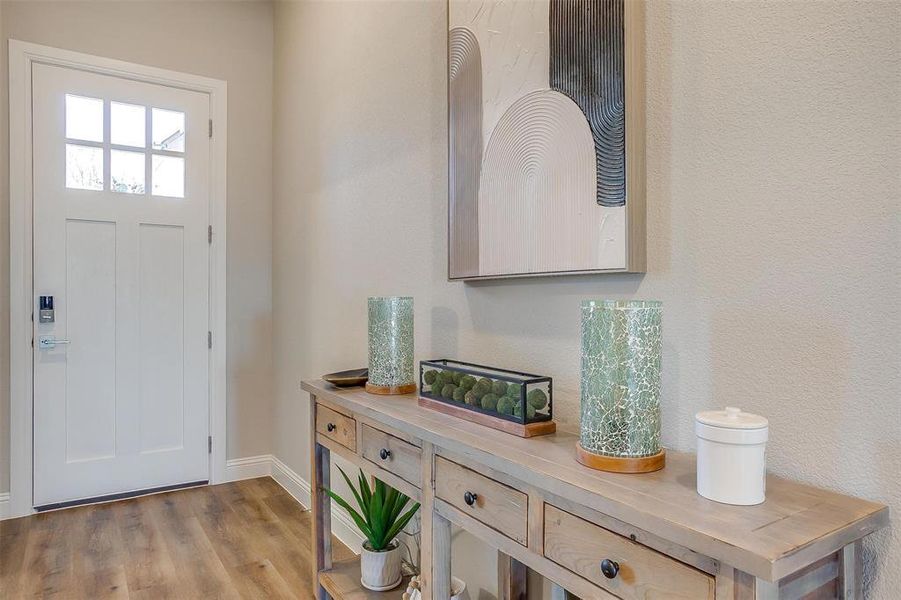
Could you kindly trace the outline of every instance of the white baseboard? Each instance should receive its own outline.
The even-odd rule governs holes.
[[[226,463],[226,481],[237,481],[245,479],[256,478],[271,475],[271,466],[273,457],[270,454],[262,455],[229,460]]]
[[[251,478],[270,476],[278,483],[299,503],[307,509],[311,504],[311,491],[310,484],[274,455],[262,455],[226,461],[226,481],[235,481]],[[347,513],[333,504],[332,509],[332,532],[338,539],[356,553],[360,553],[362,545],[364,539]]]
[[[0,521],[9,517],[10,503],[10,497],[9,493],[5,492],[0,494]]]
[[[271,477],[295,498],[299,503],[305,507],[310,507],[311,503],[311,490],[308,482],[303,479],[280,460],[273,456],[271,462]]]

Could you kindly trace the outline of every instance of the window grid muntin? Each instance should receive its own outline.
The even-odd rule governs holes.
[[[72,97],[102,102],[102,133],[103,141],[86,140],[68,137],[68,108],[65,112],[64,131],[62,149],[65,154],[69,145],[98,148],[102,150],[103,189],[68,187],[68,162],[65,160],[64,184],[67,189],[90,191],[108,191],[131,196],[149,195],[158,197],[184,199],[186,190],[188,165],[187,154],[188,146],[187,135],[188,131],[187,114],[183,111],[167,108],[155,107],[151,104],[105,98],[97,98],[80,94],[72,94],[66,93],[65,98]],[[112,103],[144,108],[145,124],[144,147],[112,143]],[[121,192],[112,188],[112,151],[119,151],[144,154],[144,193]],[[154,111],[181,114],[183,127],[181,131],[183,138],[183,150],[154,149],[153,144],[153,115]],[[182,168],[181,195],[162,195],[154,194],[153,155],[181,159]]]

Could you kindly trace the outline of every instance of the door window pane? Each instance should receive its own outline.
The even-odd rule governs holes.
[[[103,142],[103,103],[101,99],[90,98],[67,94],[65,98],[66,106],[66,137],[70,139],[83,140],[97,142]]]
[[[111,150],[111,163],[110,167],[111,183],[111,189],[118,192],[139,194],[143,194],[145,190],[145,153]]]
[[[152,191],[153,195],[174,197],[180,198],[184,198],[184,159],[179,157],[174,157],[159,155],[153,155],[152,160]]]
[[[152,135],[153,149],[183,152],[185,148],[185,115],[181,112],[152,108]]]
[[[146,125],[145,120],[145,107],[143,106],[111,102],[110,108],[111,126],[111,141],[114,144],[144,148],[145,144]]]
[[[66,188],[97,190],[103,190],[103,149],[94,147],[66,144]]]

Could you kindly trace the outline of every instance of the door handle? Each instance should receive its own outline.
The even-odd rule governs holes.
[[[66,339],[57,339],[53,336],[39,336],[39,349],[52,349],[59,345],[66,345],[71,344],[71,341]]]

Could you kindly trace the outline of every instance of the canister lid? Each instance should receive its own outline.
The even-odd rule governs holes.
[[[760,429],[768,427],[768,420],[761,416],[741,411],[741,409],[736,407],[725,407],[724,410],[703,411],[696,414],[696,419],[698,422],[709,426],[730,429],[739,429],[743,430],[752,429]]]

